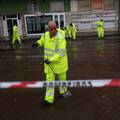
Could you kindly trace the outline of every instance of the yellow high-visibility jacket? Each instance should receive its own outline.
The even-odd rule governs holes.
[[[50,65],[51,66],[55,73],[59,74],[60,73],[66,72],[68,69],[68,61],[67,56],[66,45],[65,34],[63,30],[59,29],[57,29],[57,32],[55,37],[50,38],[50,34],[49,31],[45,32],[42,36],[37,42],[39,45],[40,46],[44,46],[44,59],[49,59],[51,62],[49,67],[49,65],[45,64],[44,65],[45,69],[44,67],[44,72],[47,73],[48,73],[49,69],[50,69]]]
[[[68,26],[68,31],[70,31],[74,33],[75,31],[76,33],[76,28],[74,24],[72,23],[73,26],[68,25],[70,26]]]
[[[19,30],[17,26],[15,24],[13,27],[13,36],[14,38],[19,37]]]
[[[97,20],[97,30],[99,31],[103,31],[104,29],[104,22],[103,22],[99,20],[98,22]]]

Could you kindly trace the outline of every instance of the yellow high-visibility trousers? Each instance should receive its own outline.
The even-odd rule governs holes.
[[[49,86],[51,87],[46,87],[45,100],[46,101],[50,103],[53,103],[54,101],[54,86]],[[46,81],[51,82],[53,82],[55,79],[55,75],[56,75],[49,67],[48,73],[46,73]],[[59,80],[64,81],[66,81],[66,72],[58,74],[57,73]],[[65,94],[63,93],[67,92],[67,87],[63,86],[64,87],[59,87],[59,90],[60,94]]]
[[[23,44],[21,42],[21,40],[19,36],[13,36],[12,44],[15,44],[16,41],[20,42],[19,43],[19,44]]]
[[[98,38],[104,38],[104,29],[103,28],[99,28],[97,29],[98,33]]]
[[[75,39],[76,39],[76,32],[72,30],[69,30],[69,37]]]

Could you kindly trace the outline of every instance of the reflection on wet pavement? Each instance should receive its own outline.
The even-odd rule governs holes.
[[[119,50],[120,50],[119,46],[120,42],[119,41],[119,37],[113,36],[112,40],[111,37],[105,38],[105,40],[98,40],[94,37],[84,38],[82,38],[76,41],[67,41],[67,47],[69,62],[69,64],[68,79],[72,80],[77,79],[96,79],[115,78],[119,78],[120,74],[120,61]],[[32,46],[32,42],[26,42],[21,45],[23,46],[18,46],[11,49],[10,48],[9,44],[3,44],[4,48],[0,50],[0,72],[1,80],[7,80],[5,81],[14,80],[39,80],[44,77],[43,76],[43,65],[39,64],[42,62],[42,58],[41,54],[40,49],[33,49]],[[1,43],[0,48],[3,48],[2,45]],[[5,46],[7,47],[5,50]],[[9,45],[9,49],[7,49],[8,47]]]

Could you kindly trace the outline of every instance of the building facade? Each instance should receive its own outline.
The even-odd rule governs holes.
[[[102,18],[104,21],[106,30],[118,30],[119,26],[119,20],[118,22],[119,14],[119,0],[26,0],[22,1],[22,0],[17,1],[13,0],[1,0],[0,9],[0,37],[7,39],[12,35],[12,30],[13,24],[17,24],[20,30],[21,37],[25,39],[39,36],[43,33],[45,32],[45,27],[47,24],[49,20],[55,20],[59,28],[62,28],[72,22],[76,25],[77,29],[78,32],[95,31],[96,29],[96,22],[97,20]]]

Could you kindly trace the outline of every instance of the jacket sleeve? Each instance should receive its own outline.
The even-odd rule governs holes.
[[[38,41],[37,39],[37,43],[38,43],[40,47],[44,45],[44,40],[45,36],[44,38],[45,34],[44,33]]]

